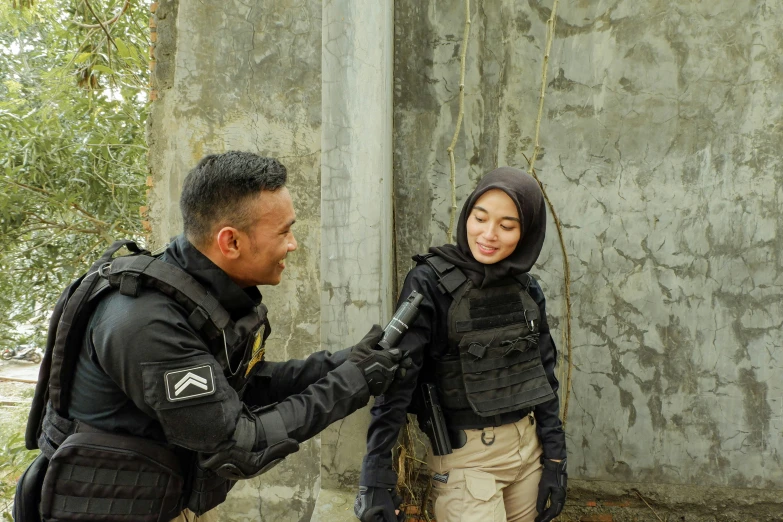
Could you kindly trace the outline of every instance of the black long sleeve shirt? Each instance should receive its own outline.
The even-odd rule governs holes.
[[[413,361],[413,366],[407,373],[403,384],[394,387],[395,391],[377,398],[371,410],[371,419],[367,439],[367,454],[363,463],[361,486],[394,487],[397,478],[391,468],[391,454],[401,428],[406,422],[406,418],[419,378],[428,378],[433,370],[434,360],[444,355],[448,347],[448,310],[453,301],[449,295],[443,293],[437,288],[438,282],[435,271],[424,263],[412,269],[407,276],[400,295],[400,300],[406,299],[413,289],[425,296],[419,308],[420,314],[399,345],[400,349],[408,352]],[[541,314],[539,349],[547,378],[555,394],[555,398],[534,407],[538,433],[542,443],[544,457],[550,459],[562,459],[566,457],[565,436],[559,416],[558,381],[555,375],[556,347],[550,333],[546,315],[544,294],[539,284],[533,279],[529,292],[539,307]]]
[[[356,365],[346,361],[347,351],[335,353],[319,352],[302,361],[262,362],[254,367],[243,398],[229,385],[222,369],[204,339],[188,322],[188,312],[175,300],[152,288],[143,288],[136,298],[113,292],[102,299],[91,317],[73,377],[69,416],[100,429],[168,442],[191,451],[216,452],[232,446],[234,431],[245,404],[251,406],[275,405],[290,437],[300,442],[314,436],[331,423],[348,415],[368,402],[369,392],[364,376]],[[236,321],[260,302],[261,296],[256,287],[241,289],[219,268],[181,236],[170,244],[161,259],[185,270],[211,293]],[[175,402],[166,399],[164,372],[209,365],[214,376],[215,392],[207,396]]]

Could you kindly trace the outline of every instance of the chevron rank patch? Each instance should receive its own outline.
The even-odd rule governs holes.
[[[215,391],[215,384],[211,365],[206,365],[199,366],[180,370],[175,370],[169,371],[164,374],[167,398],[171,402],[175,402],[213,394]]]

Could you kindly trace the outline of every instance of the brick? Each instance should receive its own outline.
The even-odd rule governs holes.
[[[613,518],[611,514],[592,514],[590,515],[586,515],[580,518],[580,522],[613,522]]]
[[[152,28],[156,28],[157,26],[157,20],[155,16],[151,16],[149,22],[149,27]]]
[[[154,2],[150,4],[150,10],[153,14],[154,13],[157,11],[158,7],[158,2]]]

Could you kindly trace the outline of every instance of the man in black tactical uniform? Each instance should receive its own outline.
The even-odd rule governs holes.
[[[179,513],[175,520],[213,519],[213,508],[224,501],[235,480],[258,475],[297,449],[299,444],[368,403],[369,396],[384,393],[399,366],[400,351],[378,349],[382,329],[376,325],[355,347],[335,353],[319,352],[302,361],[271,362],[264,360],[264,344],[270,330],[257,285],[279,284],[288,254],[298,247],[291,228],[296,220],[291,198],[285,186],[287,171],[278,161],[242,151],[207,156],[186,176],[180,201],[185,233],[174,239],[157,259],[146,257],[150,266],[173,265],[174,278],[168,283],[138,283],[149,279],[120,275],[112,280],[116,262],[101,268],[100,275],[113,282],[94,307],[74,359],[74,370],[62,395],[49,382],[48,407],[36,435],[48,468],[40,506],[61,520],[112,520],[111,515],[138,514],[134,520],[166,520]],[[103,456],[83,462],[50,460],[58,447],[64,456],[68,441],[95,435],[126,438],[100,445],[123,446],[125,439],[155,442],[156,448],[138,450],[150,456],[163,447],[181,468],[179,480],[162,479],[141,465],[128,486],[115,476],[98,485],[100,472],[88,469]],[[182,486],[165,510],[159,498],[148,505],[105,498],[106,490],[90,490],[110,484],[125,499],[137,499],[143,479]],[[216,328],[207,336],[200,326],[213,320],[222,305],[233,328]],[[203,301],[213,304],[193,308],[181,294],[198,293],[200,285],[208,295]],[[55,488],[82,480],[65,493]]]

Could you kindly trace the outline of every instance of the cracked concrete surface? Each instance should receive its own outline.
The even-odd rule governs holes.
[[[562,221],[572,270],[574,374],[567,432],[570,468],[576,494],[617,496],[618,483],[656,486],[645,496],[663,504],[686,485],[694,503],[711,504],[713,490],[743,506],[770,503],[770,512],[780,513],[779,503],[745,493],[783,489],[783,371],[780,358],[783,289],[780,226],[783,89],[781,1],[561,0],[550,62],[538,170]],[[161,243],[181,227],[175,203],[184,174],[206,153],[237,148],[280,156],[290,169],[300,245],[282,286],[265,292],[275,326],[270,357],[302,357],[324,344],[334,349],[354,342],[369,320],[386,315],[390,301],[378,279],[402,279],[413,264],[409,257],[445,240],[450,206],[448,147],[457,117],[460,45],[464,18],[462,0],[395,1],[392,23],[380,28],[378,18],[363,18],[344,0],[200,3],[160,0],[155,79],[161,97],[153,105],[150,128],[154,238]],[[456,148],[458,206],[485,172],[499,165],[525,166],[532,149],[545,35],[552,0],[479,0],[472,3],[463,125]],[[225,519],[308,520],[322,480],[334,487],[354,483],[366,419],[362,413],[337,425],[274,473],[241,486],[224,509]],[[550,323],[557,339],[564,325],[561,253],[550,221],[550,235],[535,271],[548,297]],[[391,161],[393,168],[394,242],[379,239],[385,205],[391,205],[383,146],[371,131],[386,95],[394,107]],[[391,91],[381,95],[361,79],[385,74],[378,54],[383,31],[393,31]],[[324,502],[346,512],[346,499],[331,493]],[[377,263],[378,252],[393,261],[393,268]]]
[[[542,129],[543,151],[536,166],[563,223],[571,263],[575,373],[567,433],[572,477],[594,480],[783,489],[781,363],[777,353],[781,343],[780,197],[781,103],[779,50],[783,44],[776,19],[783,14],[781,2],[575,2],[560,2]],[[455,86],[459,74],[458,49],[464,3],[455,0],[435,3],[398,2],[395,50],[395,170],[397,206],[398,278],[410,268],[410,256],[444,240],[448,217],[448,162],[446,150],[456,117]],[[459,206],[482,173],[498,165],[526,166],[524,155],[531,152],[549,1],[474,3],[468,54],[464,130],[456,147]],[[555,331],[563,322],[561,255],[553,228],[536,270],[545,289]]]
[[[184,175],[206,154],[238,149],[279,157],[289,170],[289,186],[298,216],[294,230],[300,246],[290,257],[282,285],[262,288],[273,328],[266,347],[269,359],[302,358],[320,349],[320,256],[321,220],[320,216],[321,106],[321,2],[297,0],[264,3],[235,1],[211,3],[165,0],[157,10],[159,36],[156,75],[159,97],[152,107],[150,122],[150,162],[154,184],[151,195],[154,242],[161,244],[182,229],[177,202]],[[266,520],[295,521],[308,518],[313,509],[320,480],[320,447],[318,439],[303,444],[299,452],[264,476],[237,484],[221,511],[221,521],[256,521],[262,511]]]

